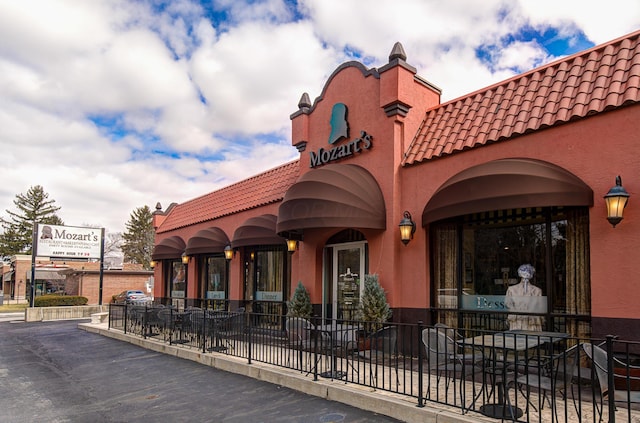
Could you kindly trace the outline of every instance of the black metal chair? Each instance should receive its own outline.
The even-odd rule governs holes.
[[[552,408],[552,421],[558,421],[557,408],[557,395],[559,394],[566,402],[568,390],[573,388],[572,381],[579,362],[581,349],[579,343],[549,358],[548,363],[541,363],[530,368],[525,364],[525,373],[518,376],[512,384],[527,400],[527,412],[530,405],[536,410],[539,410],[533,403],[531,395],[531,390],[536,390],[540,396],[538,400],[539,409],[542,410],[546,398]],[[580,411],[576,407],[576,412]]]
[[[583,343],[582,347],[585,353],[592,363],[592,373],[594,373],[598,382],[597,385],[600,391],[597,400],[593,402],[599,417],[599,421],[602,421],[603,413],[603,407],[605,399],[612,401],[629,405],[640,403],[640,391],[628,390],[615,390],[615,379],[624,380],[624,384],[640,383],[640,377],[630,375],[631,370],[640,370],[640,366],[634,366],[623,362],[615,357],[612,358],[616,367],[626,370],[627,375],[618,375],[614,373],[614,381],[613,392],[609,392],[608,373],[608,355],[606,350],[599,346],[588,343]]]
[[[287,366],[291,366],[291,352],[295,352],[298,358],[298,365],[300,366],[300,370],[303,371],[303,355],[305,351],[307,352],[311,351],[312,340],[311,331],[313,324],[306,319],[297,317],[286,318],[285,325],[285,329],[287,340],[287,345],[290,350],[290,352],[287,357]],[[309,367],[310,359],[310,355],[307,360],[307,367]]]
[[[312,353],[316,352],[323,353],[326,349],[331,347],[331,340],[330,335],[323,331],[316,330],[316,326],[306,319],[298,317],[288,317],[285,322],[285,329],[287,340],[287,345],[291,352],[295,352],[297,356],[297,362],[301,371],[303,371],[303,355],[307,354],[307,374],[315,370],[311,365],[311,359]],[[291,366],[291,353],[287,358],[287,365]]]
[[[442,378],[444,377],[445,395],[448,395],[451,382],[455,383],[456,378],[459,379],[459,396],[463,411],[474,406],[476,401],[482,393],[481,389],[477,393],[474,386],[473,399],[469,406],[465,406],[465,387],[463,381],[469,375],[473,376],[484,369],[484,357],[481,344],[471,353],[465,353],[453,337],[455,333],[452,328],[444,326],[423,329],[422,340],[426,350],[429,371],[436,374],[436,380],[438,387]],[[498,380],[501,376],[499,371],[491,372],[492,386],[503,384],[503,380]]]
[[[369,366],[370,379],[373,381],[375,386],[378,386],[379,367],[382,367],[383,375],[388,375],[387,379],[391,379],[391,372],[395,371],[396,390],[399,386],[398,363],[397,332],[397,326],[388,326],[382,328],[371,334],[364,340],[364,344],[368,346],[368,349],[358,350],[357,353],[358,358],[364,360]]]

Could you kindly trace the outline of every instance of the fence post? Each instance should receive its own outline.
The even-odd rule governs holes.
[[[128,322],[128,318],[127,307],[125,303],[124,308],[124,331],[125,335],[127,332]]]
[[[148,304],[145,304],[143,313],[142,317],[141,330],[143,335],[143,339],[147,339],[147,335],[151,337],[152,331],[150,325],[149,319],[150,313],[153,311],[149,308]],[[139,310],[134,313],[138,314]]]
[[[208,309],[204,308],[202,310],[202,327],[201,334],[202,350],[203,354],[206,353],[206,343],[207,345],[206,339],[206,335],[207,315]]]
[[[417,350],[418,364],[418,407],[424,407],[423,392],[423,382],[424,378],[423,371],[423,363],[422,350],[423,352],[422,339],[423,323],[420,319],[418,322],[418,352]]]
[[[252,330],[254,318],[253,314],[255,313],[251,310],[249,313],[248,319],[249,317],[248,324],[247,334],[248,338],[248,364],[251,364],[252,358]]]
[[[318,332],[317,330],[313,330],[314,352],[314,363],[315,363],[313,367],[313,379],[314,381],[318,381],[318,370],[317,368],[319,363],[318,358]],[[319,321],[318,316],[314,316],[312,320],[313,328],[317,328]]]
[[[615,423],[615,413],[616,409],[615,400],[615,393],[614,370],[614,356],[613,347],[614,335],[607,335],[606,339],[607,361],[608,391],[608,395],[609,423]]]

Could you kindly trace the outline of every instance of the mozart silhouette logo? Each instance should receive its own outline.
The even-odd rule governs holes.
[[[360,137],[333,147],[329,149],[320,148],[317,152],[310,152],[310,167],[312,168],[349,157],[368,149],[372,147],[372,136],[361,129]],[[349,135],[348,113],[348,109],[346,105],[342,103],[337,103],[333,106],[329,124],[331,129],[328,141],[328,145],[333,145],[344,139],[348,139]]]
[[[333,144],[342,139],[343,138],[348,138],[349,126],[347,120],[347,112],[348,110],[346,105],[342,103],[338,103],[333,106],[330,122],[331,132],[328,142],[329,144]]]

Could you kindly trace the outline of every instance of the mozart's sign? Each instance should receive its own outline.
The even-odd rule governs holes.
[[[333,147],[328,149],[321,148],[316,152],[310,152],[310,167],[312,168],[326,164],[330,162],[340,160],[369,149],[372,145],[372,136],[361,129],[360,137]],[[347,106],[342,103],[337,103],[333,106],[330,124],[331,126],[331,131],[328,142],[331,146],[349,137],[349,125],[347,119]]]
[[[38,223],[36,226],[36,236],[34,250],[37,256],[63,257],[70,258],[101,258],[101,253],[103,230],[100,228],[90,228],[50,225]]]

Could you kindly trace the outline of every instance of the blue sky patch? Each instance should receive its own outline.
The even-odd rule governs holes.
[[[476,50],[476,56],[493,71],[495,71],[500,52],[506,47],[517,42],[536,42],[550,56],[556,58],[569,55],[583,51],[593,46],[595,44],[589,40],[582,31],[578,30],[568,33],[566,31],[562,32],[557,28],[550,27],[542,28],[536,28],[529,26],[521,27],[518,32],[511,33],[503,37],[495,44],[479,46]],[[515,72],[524,72],[530,69],[511,69]]]

